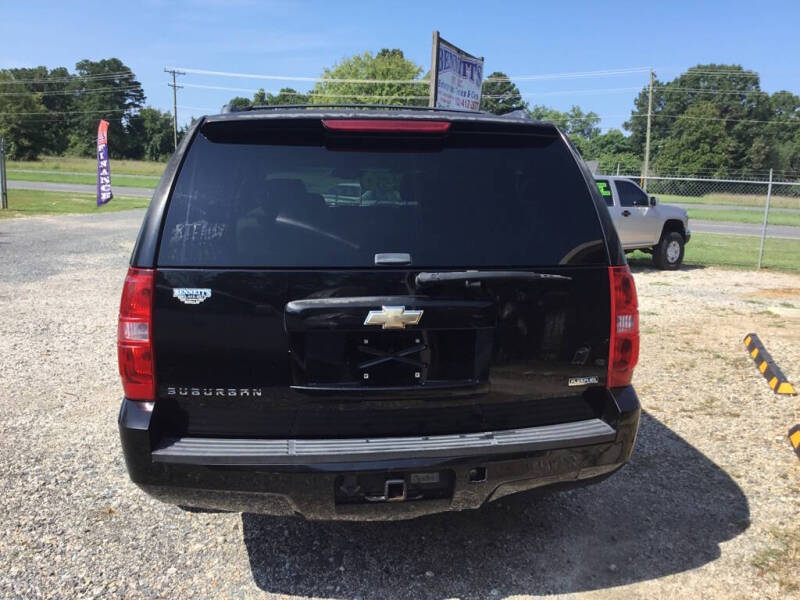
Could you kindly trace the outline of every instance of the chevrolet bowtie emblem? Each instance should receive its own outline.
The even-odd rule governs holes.
[[[381,310],[374,310],[370,311],[364,321],[364,325],[381,325],[383,329],[402,329],[409,325],[414,325],[418,324],[423,314],[423,310],[406,310],[404,306],[382,306]]]

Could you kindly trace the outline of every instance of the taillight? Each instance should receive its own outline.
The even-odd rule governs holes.
[[[450,122],[444,121],[406,120],[394,119],[325,119],[321,122],[328,129],[333,131],[354,132],[363,133],[367,132],[384,133],[396,132],[419,133],[443,133],[448,131],[450,127]]]
[[[155,399],[155,387],[154,364],[152,341],[152,307],[154,287],[155,271],[151,269],[142,269],[130,267],[125,280],[121,300],[118,325],[118,364],[125,396],[130,400],[151,401]]]
[[[611,311],[611,325],[607,387],[610,388],[630,385],[634,368],[638,362],[639,344],[638,304],[634,280],[629,268],[626,264],[625,266],[609,266],[610,299]]]

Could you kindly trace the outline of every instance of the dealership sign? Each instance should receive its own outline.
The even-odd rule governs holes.
[[[434,32],[434,36],[432,57],[434,65],[431,71],[434,75],[431,87],[431,106],[454,110],[477,111],[480,106],[483,77],[483,58],[474,57],[439,37],[438,32]]]

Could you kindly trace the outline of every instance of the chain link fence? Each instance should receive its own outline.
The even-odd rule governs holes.
[[[656,196],[660,203],[678,205],[689,211],[692,240],[686,247],[685,264],[715,264],[761,268],[774,268],[800,270],[800,181],[772,177],[763,180],[745,179],[719,179],[666,175],[660,174],[643,177],[639,174],[621,174],[639,184],[651,195]]]

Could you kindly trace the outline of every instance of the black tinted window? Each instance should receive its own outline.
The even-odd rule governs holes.
[[[605,201],[608,206],[613,206],[613,195],[612,188],[608,180],[596,180],[596,183],[599,190]]]
[[[213,141],[199,132],[189,151],[170,200],[158,260],[161,266],[372,267],[375,253],[399,252],[411,254],[414,267],[444,267],[520,266],[606,262],[600,226],[587,186],[565,145],[556,137],[449,134],[446,142],[420,147],[397,141],[374,148],[370,143],[337,144],[335,149],[303,139],[303,145],[280,145],[272,135],[266,144],[214,136]]]
[[[648,206],[649,204],[647,195],[636,185],[630,182],[617,180],[616,185],[620,200],[620,205],[624,207],[644,206]]]

